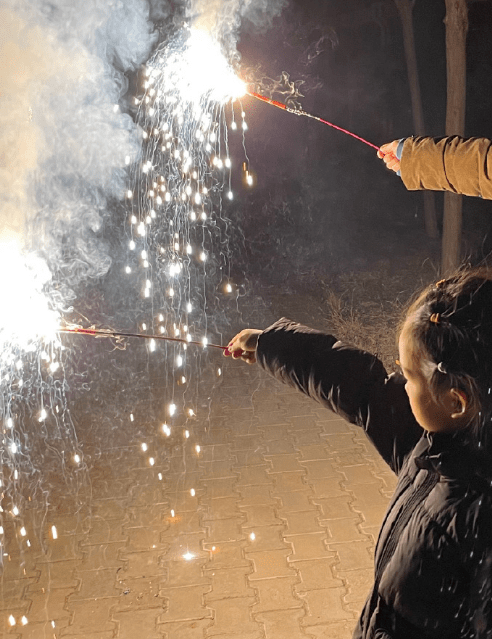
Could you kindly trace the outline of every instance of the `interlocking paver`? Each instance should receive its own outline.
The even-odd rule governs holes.
[[[353,501],[353,496],[348,493],[330,498],[326,498],[314,497],[312,501],[317,506],[319,506],[321,511],[320,516],[321,519],[326,520],[346,518],[350,518],[354,516],[355,512],[352,510],[351,505]]]
[[[124,531],[128,538],[124,549],[129,552],[135,552],[144,551],[149,548],[156,549],[160,549],[164,551],[169,548],[168,538],[171,526],[167,523],[155,528],[147,527],[125,527]]]
[[[297,448],[299,455],[298,459],[302,461],[309,461],[314,460],[329,459],[333,457],[333,453],[328,450],[328,448],[321,443],[312,444],[298,445]]]
[[[293,568],[287,564],[287,560],[292,554],[292,549],[282,549],[270,551],[255,551],[248,553],[248,559],[252,559],[254,566],[254,572],[248,576],[251,582],[258,579],[266,579],[272,577],[292,576],[294,572]]]
[[[352,541],[349,543],[336,543],[328,540],[327,544],[329,549],[337,552],[339,559],[339,563],[336,568],[341,571],[356,570],[362,568],[369,568],[373,566],[373,546],[371,542],[367,541]]]
[[[160,577],[162,577],[164,585],[170,588],[192,585],[211,585],[210,578],[205,575],[203,569],[206,564],[198,561],[187,561],[178,560],[174,561],[168,561],[161,564],[162,569]]]
[[[272,480],[267,471],[269,469],[269,465],[265,464],[264,465],[245,467],[239,468],[239,478],[237,483],[237,487],[249,485],[272,485]]]
[[[159,576],[162,572],[162,564],[165,555],[162,550],[149,550],[147,551],[130,553],[122,552],[121,557],[124,567],[119,573],[121,578],[134,578]]]
[[[239,507],[247,516],[247,524],[252,527],[268,526],[281,524],[282,520],[279,519],[276,514],[275,508],[269,505],[259,504],[255,506],[247,506],[240,504]]]
[[[295,563],[295,567],[300,577],[300,581],[295,588],[297,592],[303,592],[311,590],[317,590],[332,587],[342,587],[344,584],[342,575],[335,576],[335,568],[338,562],[338,559],[335,554],[331,559],[322,559],[299,561]]]
[[[255,636],[259,639],[261,638],[261,629],[256,621],[252,619],[251,608],[255,602],[255,597],[234,597],[232,598],[218,600],[213,602],[214,616],[214,624],[208,627],[205,632],[205,637],[213,637],[223,635],[236,636],[240,637],[242,632],[245,636]]]
[[[268,474],[275,473],[304,470],[299,464],[298,455],[294,453],[295,454],[271,455],[264,455],[265,459],[271,464],[271,468],[268,470]]]
[[[240,471],[241,467],[255,466],[263,464],[265,460],[264,455],[266,451],[266,447],[265,445],[259,446],[255,449],[239,450],[234,450],[235,461],[233,468],[236,472]]]
[[[288,433],[285,438],[281,439],[274,439],[265,441],[265,448],[268,454],[294,454],[297,452],[296,445],[296,441],[294,437],[290,437],[290,433]]]
[[[156,609],[146,609],[144,610],[118,611],[113,613],[112,619],[117,623],[118,630],[117,639],[135,639],[138,637],[145,637],[145,639],[164,639],[165,636],[161,626],[157,625],[160,611]]]
[[[236,478],[239,470],[233,470],[233,465],[235,460],[228,459],[220,461],[216,460],[208,462],[200,462],[200,468],[206,477],[211,479],[218,478]]]
[[[38,622],[47,621],[53,619],[68,619],[70,615],[67,607],[68,597],[74,593],[74,588],[62,588],[58,589],[50,589],[48,593],[44,593],[40,591],[27,594],[30,605],[27,615],[28,619],[34,623]]]
[[[234,474],[234,476],[222,478],[203,478],[200,484],[206,488],[204,496],[206,498],[217,498],[230,496],[236,490],[238,476]]]
[[[272,491],[275,486],[266,484],[264,485],[256,485],[242,486],[238,487],[238,494],[240,497],[240,505],[244,506],[253,505],[266,505],[279,506],[279,499],[276,494],[273,496]]]
[[[346,589],[334,587],[315,590],[309,590],[304,592],[300,592],[299,595],[305,602],[308,608],[308,613],[303,620],[303,626],[310,626],[328,622],[354,619],[354,614],[343,606],[343,598],[346,593]]]
[[[169,514],[169,505],[167,503],[156,506],[151,509],[147,508],[131,508],[127,513],[128,516],[125,528],[136,528],[144,526],[159,527],[163,527],[166,525],[166,521]]]
[[[119,595],[115,582],[116,581],[117,569],[113,568],[104,568],[80,573],[76,572],[76,576],[80,578],[80,587],[70,595],[70,603],[84,599],[88,599],[110,597],[115,597]]]
[[[245,558],[244,551],[245,541],[240,544],[233,542],[222,543],[215,545],[204,544],[204,548],[210,551],[210,559],[207,568],[223,568],[248,567],[252,566],[249,558]]]
[[[297,446],[304,445],[318,445],[321,440],[322,431],[317,430],[299,430],[295,432],[295,441]]]
[[[316,510],[307,511],[284,513],[280,515],[285,522],[285,536],[306,533],[317,533],[323,530],[322,526],[319,521],[319,512]]]
[[[329,543],[337,542],[356,541],[366,541],[371,539],[360,529],[360,520],[357,518],[348,518],[346,519],[322,520],[319,522],[326,526],[329,533]]]
[[[182,620],[212,618],[212,611],[204,604],[204,596],[211,590],[211,586],[200,585],[175,588],[162,588],[158,594],[166,599],[166,610],[162,612],[159,618],[159,623],[165,623]]]
[[[238,494],[228,496],[219,498],[203,498],[202,503],[207,506],[207,510],[203,513],[201,518],[202,524],[206,525],[206,522],[218,519],[224,519],[231,518],[231,516],[235,516],[240,517],[242,514],[238,507]]]
[[[300,463],[305,470],[306,470],[308,483],[316,479],[334,478],[338,481],[345,479],[340,473],[333,461],[321,460],[313,460],[311,461],[301,461]]]
[[[329,551],[326,545],[327,531],[305,534],[285,535],[285,539],[293,546],[293,554],[289,558],[289,562],[294,562],[312,559],[322,559],[334,556],[333,552]]]
[[[273,639],[309,639],[310,635],[304,632],[300,626],[305,615],[305,610],[279,610],[259,613],[255,615],[255,619],[264,625],[266,636]]]
[[[295,595],[294,588],[299,582],[298,576],[288,577],[281,577],[258,580],[254,581],[254,586],[257,591],[258,602],[253,607],[254,613],[265,612],[276,610],[285,610],[304,607],[301,599]]]
[[[306,489],[297,491],[280,493],[276,491],[276,496],[281,500],[277,510],[281,519],[285,513],[292,513],[312,510],[319,514],[319,511],[312,501],[314,495],[311,489],[308,486]]]
[[[331,451],[353,450],[357,445],[355,438],[353,433],[349,432],[350,433],[322,434],[323,441],[324,441]]]
[[[284,529],[284,525],[272,525],[253,528],[244,527],[243,531],[250,545],[244,548],[244,553],[263,551],[285,549],[290,547],[283,537]]]
[[[322,624],[308,627],[309,636],[315,639],[347,639],[351,637],[353,633],[354,621],[348,622],[334,622],[326,624]]]
[[[115,622],[111,619],[111,610],[115,604],[114,598],[74,602],[70,602],[70,610],[73,615],[68,626],[62,629],[60,637],[69,637],[73,635],[80,635],[84,636],[92,632],[97,628],[101,632],[115,631],[116,626]]]
[[[353,571],[347,572],[335,568],[337,575],[347,583],[347,593],[344,597],[344,601],[347,603],[356,603],[361,606],[366,599],[370,591],[374,577],[374,567],[354,570]]]
[[[273,479],[274,485],[274,494],[300,490],[302,491],[306,490],[306,471],[295,471],[291,472],[270,474]]]
[[[118,591],[119,598],[116,602],[112,612],[126,611],[157,608],[161,611],[165,606],[165,602],[160,592],[164,585],[165,575],[149,579],[145,578],[127,579],[117,582],[115,587]]]
[[[212,520],[207,524],[208,532],[207,541],[216,543],[223,542],[239,541],[244,539],[245,535],[241,527],[245,520],[245,517],[234,517],[236,518]]]
[[[159,631],[165,633],[162,635],[158,635],[158,639],[186,639],[203,639],[206,629],[211,625],[211,621],[208,619],[203,620],[189,620],[172,623],[166,623],[158,626]],[[129,635],[124,637],[127,639],[135,639],[135,635]],[[149,639],[154,639],[153,637],[149,637]]]
[[[247,578],[252,569],[243,567],[241,568],[221,569],[217,569],[213,571],[205,571],[211,581],[212,588],[205,596],[205,603],[213,608],[213,602],[219,599],[254,597],[256,592],[249,586]]]

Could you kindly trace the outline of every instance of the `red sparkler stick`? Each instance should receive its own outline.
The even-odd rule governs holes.
[[[360,141],[374,149],[380,152],[380,148],[372,143],[348,130],[338,126],[326,120],[308,113],[302,110],[289,107],[284,104],[252,91],[248,91],[247,94],[259,100],[281,109],[300,116],[304,116],[318,121],[350,136]]]
[[[184,339],[160,335],[134,333],[120,332],[102,329],[85,329],[81,327],[61,327],[56,331],[60,333],[66,333],[86,335],[98,337],[114,337],[112,338],[127,337],[149,339],[155,339],[195,345],[204,346],[203,342],[193,341],[188,341]],[[205,345],[223,350],[227,350],[228,347],[214,344],[208,343]]]

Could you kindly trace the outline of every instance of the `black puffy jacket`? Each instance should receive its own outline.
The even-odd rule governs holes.
[[[398,483],[381,528],[375,552],[375,582],[354,632],[354,639],[425,639],[492,638],[492,468],[487,466],[488,457],[475,454],[463,434],[425,433],[414,419],[404,387],[405,379],[398,375],[388,375],[380,361],[368,353],[341,343],[334,337],[292,322],[283,318],[262,333],[258,342],[257,357],[260,365],[279,380],[298,389],[354,424],[363,428],[384,459],[398,476]]]

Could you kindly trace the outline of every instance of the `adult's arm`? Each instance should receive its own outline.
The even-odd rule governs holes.
[[[475,196],[487,199],[492,199],[492,141],[485,138],[473,138],[465,139],[458,136],[440,138],[420,137],[407,138],[403,143],[400,163],[401,177],[407,189],[412,190],[426,190],[449,191],[469,196]]]
[[[423,433],[412,414],[404,386],[405,381],[401,376],[393,375],[388,376],[382,363],[374,356],[364,351],[344,344],[331,335],[304,326],[282,318],[259,335],[256,353],[257,361],[263,368],[280,381],[297,389],[349,421],[363,428],[382,456],[397,475],[405,458],[411,451]]]

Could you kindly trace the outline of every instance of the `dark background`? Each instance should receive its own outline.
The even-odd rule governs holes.
[[[236,273],[260,270],[262,282],[270,276],[276,282],[291,282],[302,273],[333,275],[344,271],[371,269],[375,261],[383,258],[399,264],[407,255],[439,263],[440,241],[430,241],[423,231],[422,194],[407,192],[399,178],[385,169],[371,148],[318,122],[289,114],[247,97],[244,102],[249,127],[245,146],[258,183],[252,191],[242,188],[241,196],[228,212],[244,234],[244,251],[234,253]],[[242,67],[259,77],[277,78],[286,71],[305,97],[301,99],[302,107],[379,145],[414,133],[400,18],[393,2],[338,0],[328,2],[292,1],[265,34],[243,24],[239,45]],[[446,99],[445,3],[419,1],[414,8],[414,27],[426,125],[429,136],[444,136]],[[466,136],[492,137],[490,77],[491,71],[492,2],[472,2],[469,15]],[[492,204],[475,198],[464,198],[463,258],[473,262],[481,261],[492,248],[490,233]],[[439,225],[442,221],[442,193],[437,196]],[[241,189],[240,176],[236,174],[237,187]]]

